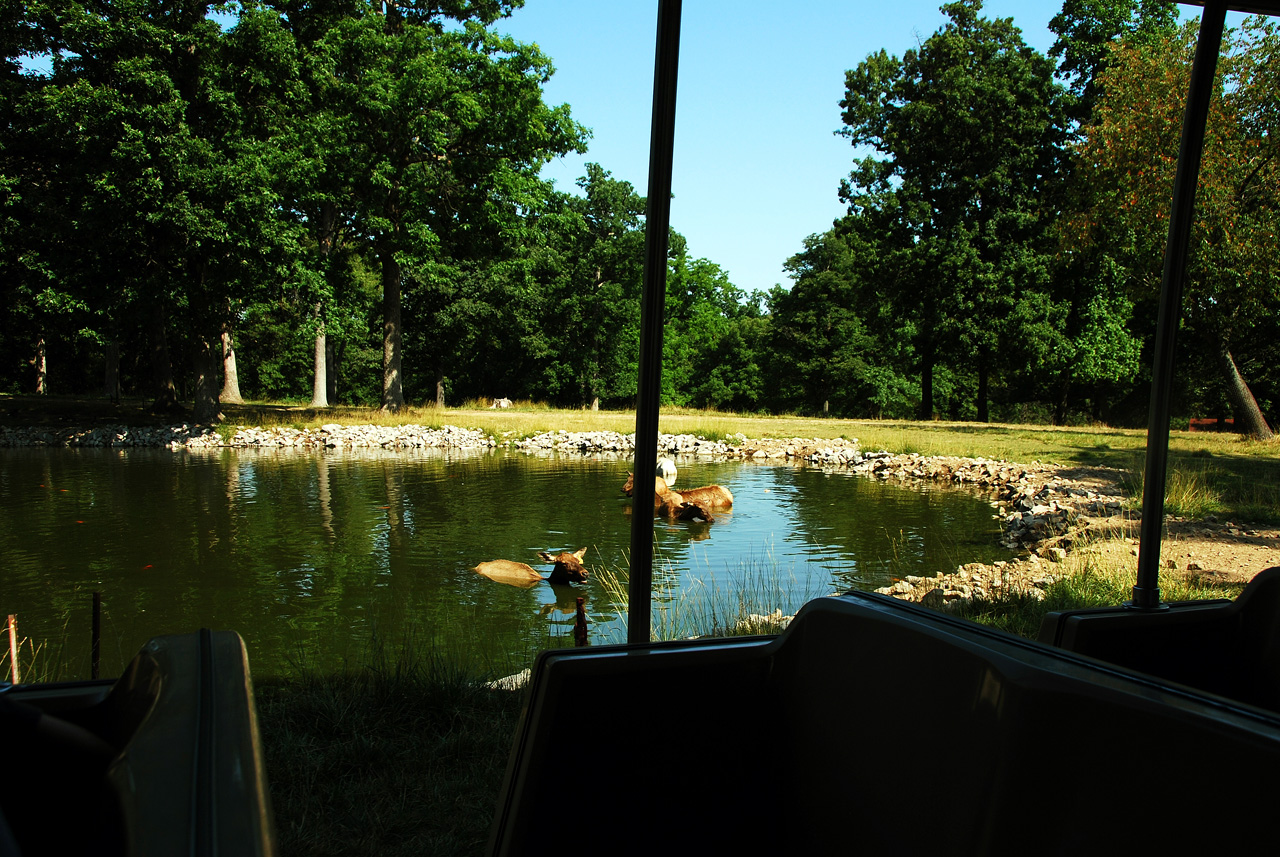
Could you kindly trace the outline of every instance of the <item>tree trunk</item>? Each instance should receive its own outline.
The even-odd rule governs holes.
[[[152,354],[152,367],[156,398],[152,405],[152,411],[177,411],[180,407],[174,382],[166,335],[166,314],[163,303],[157,301],[153,307],[151,318]]]
[[[437,366],[436,374],[435,393],[435,406],[439,409],[445,408],[445,376],[442,368]]]
[[[120,353],[119,342],[113,337],[106,343],[103,393],[106,398],[113,403],[119,403],[121,396],[121,391],[119,371]]]
[[[210,339],[202,335],[197,335],[195,342],[194,366],[196,374],[193,420],[197,423],[209,424],[220,420],[218,392],[219,358]]]
[[[1065,368],[1060,373],[1058,394],[1055,398],[1053,420],[1054,425],[1059,426],[1065,425],[1069,406],[1071,381],[1069,369]],[[1095,394],[1094,400],[1096,405],[1098,395]]]
[[[933,417],[933,383],[934,357],[931,344],[922,349],[920,370],[921,374],[921,400],[919,414],[919,419],[929,422]]]
[[[326,390],[328,402],[337,402],[337,384],[340,362],[340,352],[334,340],[326,336],[325,346],[326,360]]]
[[[313,399],[310,407],[319,408],[326,408],[333,397],[331,389],[332,383],[329,376],[331,354],[325,327],[322,301],[317,301],[314,308],[318,324],[314,355]],[[337,238],[337,207],[331,202],[321,203],[319,214],[319,249],[322,269],[327,277],[329,273],[329,263]]]
[[[599,410],[599,396],[594,396],[591,401],[590,409],[594,412]]]
[[[989,369],[987,352],[985,348],[980,348],[978,358],[978,381],[976,406],[977,422],[990,423],[989,406]]]
[[[381,408],[385,411],[398,411],[404,404],[402,377],[401,280],[401,270],[391,251],[387,248],[382,254],[383,313],[384,317],[382,400]],[[442,395],[438,389],[438,399]]]
[[[1259,407],[1255,398],[1241,374],[1230,352],[1228,343],[1224,340],[1219,345],[1219,367],[1222,372],[1227,394],[1235,416],[1235,425],[1240,433],[1262,440],[1272,439],[1273,433]]]
[[[599,397],[597,392],[602,385],[598,370],[599,368],[599,361],[593,361],[593,367],[589,376],[584,383],[582,400],[588,407],[593,402],[598,402]]]
[[[316,408],[327,408],[329,404],[328,397],[328,385],[327,364],[328,350],[327,339],[322,321],[315,339],[314,354],[313,397],[309,407]],[[317,304],[317,313],[320,308]]]
[[[236,404],[244,404],[238,385],[238,375],[236,365],[236,356],[229,324],[224,324],[221,335],[223,374],[224,383],[219,397],[220,401]]]
[[[35,394],[44,396],[47,392],[47,348],[45,339],[42,334],[37,341],[35,354],[30,362],[35,367]]]

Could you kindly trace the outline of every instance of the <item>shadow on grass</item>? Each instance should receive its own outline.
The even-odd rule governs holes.
[[[404,649],[394,659],[375,655],[370,665],[341,674],[302,673],[292,678],[260,682],[255,689],[281,855],[474,855],[483,853],[523,701],[523,691],[497,690],[445,658]]]

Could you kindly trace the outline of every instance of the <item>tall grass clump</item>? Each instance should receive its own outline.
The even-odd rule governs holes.
[[[1222,447],[1221,443],[1215,448],[1200,447],[1171,454],[1165,487],[1165,514],[1188,518],[1219,516],[1261,523],[1280,523],[1280,464],[1266,448],[1259,450],[1244,444],[1234,447]],[[1131,453],[1123,464],[1124,474],[1122,484],[1135,507],[1143,495],[1145,484],[1145,459],[1143,455]]]
[[[301,671],[290,677],[262,682],[255,689],[281,854],[289,855],[403,855],[480,853],[486,841],[522,702],[522,692],[488,688],[485,675],[472,672],[459,660],[406,643],[393,654],[375,645],[364,665],[335,675]]]
[[[707,637],[727,637],[780,632],[799,606],[812,598],[830,594],[829,587],[805,592],[793,573],[782,571],[771,557],[744,561],[739,568],[718,574],[710,569],[682,581],[677,591],[671,582],[678,574],[658,558],[651,604],[651,639],[659,641]],[[597,570],[597,577],[611,598],[620,608],[620,622],[625,635],[627,620],[625,606],[629,601],[627,569],[604,569]],[[626,640],[606,640],[612,643]]]
[[[62,680],[63,676],[59,667],[48,655],[48,644],[38,643],[31,638],[25,637],[17,640],[15,645],[19,679],[22,683],[27,684]],[[14,673],[14,653],[10,648],[7,633],[3,635],[3,646],[0,646],[0,682],[11,681]]]
[[[1165,512],[1176,516],[1198,518],[1224,511],[1225,507],[1221,494],[1212,483],[1212,479],[1208,470],[1179,467],[1171,471],[1166,479],[1165,502]]]
[[[87,640],[81,653],[83,658],[77,658],[73,652],[68,631],[70,612],[65,612],[62,617],[61,634],[50,638],[37,639],[29,636],[21,636],[21,616],[17,616],[15,623],[17,634],[15,647],[20,681],[24,684],[31,684],[80,680],[89,678],[89,646]],[[0,648],[0,682],[11,681],[13,674],[13,653],[10,648],[8,635],[6,630],[0,637],[4,641]],[[6,624],[0,618],[0,629],[6,629]]]
[[[1254,482],[1241,477],[1234,480],[1232,486],[1232,495],[1237,516],[1244,520],[1269,523],[1280,523],[1280,484],[1273,482]]]

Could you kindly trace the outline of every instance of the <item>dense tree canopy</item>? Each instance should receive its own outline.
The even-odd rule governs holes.
[[[1050,28],[1058,37],[1048,55],[1059,60],[1058,75],[1067,82],[1077,101],[1072,107],[1072,115],[1081,121],[1088,121],[1098,94],[1098,76],[1106,66],[1111,47],[1116,41],[1122,39],[1131,44],[1143,43],[1169,33],[1176,27],[1177,17],[1176,4],[1167,0],[1065,0],[1061,11],[1050,22]]]
[[[1280,252],[1276,240],[1280,201],[1280,155],[1275,92],[1280,75],[1280,39],[1274,26],[1254,19],[1226,38],[1210,112],[1189,261],[1183,319],[1186,363],[1210,368],[1237,419],[1253,434],[1269,436],[1270,430],[1246,378],[1259,380],[1269,396],[1274,388],[1274,320],[1280,307]],[[1117,45],[1099,79],[1101,96],[1078,153],[1078,186],[1064,228],[1067,239],[1084,255],[1123,271],[1123,283],[1130,301],[1153,303],[1158,293],[1178,147],[1180,125],[1195,34],[1191,26],[1156,40],[1127,41]]]
[[[110,391],[153,392],[158,407],[175,407],[179,396],[195,398],[198,419],[216,416],[220,365],[224,396],[251,395],[368,402],[396,409],[407,399],[520,395],[571,404],[630,404],[635,392],[644,200],[593,163],[574,194],[556,191],[537,174],[547,159],[583,147],[589,132],[541,96],[553,66],[537,48],[502,36],[495,25],[517,2],[495,0],[390,6],[356,0],[329,3],[159,4],[147,0],[101,7],[42,0],[6,6],[4,132],[0,141],[0,179],[6,191],[0,229],[6,323],[0,343],[8,389],[29,389],[30,365],[49,350],[60,389],[86,389],[88,365],[105,365]],[[688,257],[683,239],[675,235],[671,282],[687,292],[674,326],[684,382],[668,389],[668,400],[760,405],[754,346],[760,314],[711,262]],[[48,73],[23,72],[19,59],[46,55]]]
[[[500,34],[502,19],[520,0],[455,0],[394,6],[367,0],[265,0],[229,5],[148,0],[86,5],[68,0],[0,1],[0,191],[0,390],[147,395],[162,409],[190,400],[203,421],[236,396],[383,405],[518,397],[583,408],[632,406],[636,394],[645,199],[595,162],[568,192],[539,177],[546,160],[585,147],[590,134],[564,106],[543,101],[552,58]],[[839,109],[853,164],[838,192],[848,212],[784,263],[792,284],[747,295],[673,229],[667,263],[662,401],[696,407],[880,417],[1093,420],[1140,424],[1171,184],[1193,35],[1164,0],[1067,0],[1050,25],[1058,39],[1047,58],[1026,45],[1013,20],[986,18],[980,0],[945,4],[946,24],[897,57],[884,49],[851,64]],[[1252,19],[1226,39],[1201,180],[1176,397],[1184,414],[1230,414],[1262,435],[1278,398],[1277,91],[1280,86],[1276,28]],[[47,70],[23,69],[34,56]]]
[[[988,379],[1024,335],[1016,309],[1047,277],[1044,200],[1055,192],[1063,129],[1062,96],[1049,61],[1025,45],[1011,19],[985,20],[979,0],[967,0],[943,6],[951,22],[899,60],[882,51],[869,57],[847,74],[843,132],[855,146],[868,147],[877,153],[858,162],[841,192],[855,218],[872,217],[884,226],[873,255],[878,283],[911,345],[920,379],[922,418],[933,416],[933,372],[939,363],[970,366],[978,378],[975,416],[987,420]]]

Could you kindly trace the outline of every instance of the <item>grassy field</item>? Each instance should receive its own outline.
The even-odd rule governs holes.
[[[392,653],[376,648],[362,668],[343,674],[303,673],[286,680],[258,684],[255,691],[280,850],[282,855],[378,855],[467,855],[482,854],[523,701],[520,691],[491,690],[446,660],[404,645]]]

